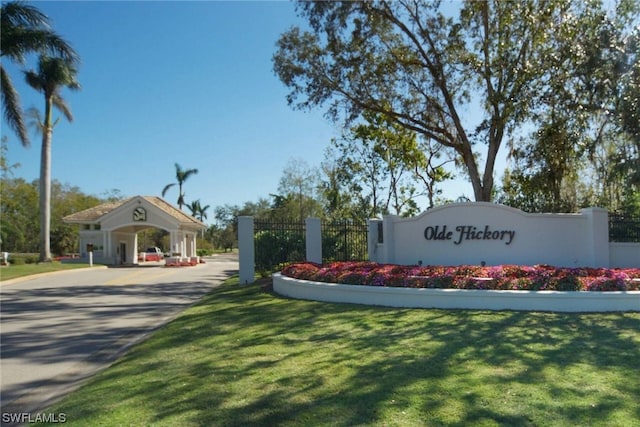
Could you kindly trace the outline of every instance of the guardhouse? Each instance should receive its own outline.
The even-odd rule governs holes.
[[[114,265],[138,263],[138,246],[137,233],[148,228],[159,228],[169,232],[171,257],[180,259],[197,257],[196,250],[196,242],[197,234],[206,228],[205,224],[177,208],[159,197],[153,196],[135,196],[130,198],[113,202],[108,202],[64,217],[63,222],[70,224],[79,224],[80,257],[89,258],[89,250],[93,249],[93,258],[95,262]]]

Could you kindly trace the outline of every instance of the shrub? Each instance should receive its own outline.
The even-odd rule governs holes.
[[[302,232],[274,230],[267,230],[256,233],[254,242],[255,248],[255,264],[257,271],[262,272],[272,271],[276,267],[289,262],[302,260],[306,250],[304,236]]]
[[[559,291],[577,291],[582,289],[582,285],[576,276],[569,274],[561,274],[559,277],[552,279],[553,289]]]
[[[10,256],[8,260],[9,264],[12,265],[24,265],[26,262],[25,257],[17,256]]]
[[[39,258],[39,254],[27,253],[10,253],[8,260],[9,264],[15,265],[34,264],[38,262]]]

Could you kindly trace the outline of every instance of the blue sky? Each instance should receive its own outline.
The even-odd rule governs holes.
[[[242,204],[276,192],[283,168],[291,158],[302,158],[311,166],[319,166],[332,137],[339,137],[339,129],[324,119],[322,110],[307,112],[293,110],[286,102],[287,89],[272,72],[272,58],[278,36],[292,26],[305,24],[296,14],[294,4],[286,1],[239,2],[31,2],[51,18],[54,29],[71,43],[83,59],[78,77],[82,91],[62,93],[76,117],[72,124],[62,120],[53,131],[52,178],[80,188],[83,192],[100,196],[115,188],[124,196],[159,195],[165,185],[175,181],[175,164],[200,170],[185,183],[186,201],[200,199],[202,205],[210,205],[209,222],[213,221],[213,207],[225,204]],[[3,123],[2,133],[9,136],[8,162],[21,164],[13,175],[31,181],[39,175],[40,138],[32,133],[32,148],[24,149]],[[5,63],[21,96],[23,108],[35,107],[42,110],[43,96],[24,85],[21,70]],[[462,181],[448,185],[445,194],[452,199],[463,194],[472,195],[471,185]],[[171,189],[165,198],[173,204],[177,199],[177,189]],[[36,66],[34,57],[27,66]]]

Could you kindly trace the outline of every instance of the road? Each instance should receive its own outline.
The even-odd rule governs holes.
[[[0,364],[2,413],[33,413],[41,410],[81,384],[85,380],[114,361],[130,347],[173,318],[239,269],[237,254],[221,254],[206,259],[206,263],[191,267],[170,268],[157,265],[136,267],[100,268],[74,270],[17,281],[8,281],[0,284],[0,335],[1,343]]]

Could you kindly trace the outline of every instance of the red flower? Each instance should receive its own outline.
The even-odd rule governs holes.
[[[547,265],[526,266],[508,265],[485,267],[468,265],[460,266],[407,266],[366,262],[338,262],[322,265],[309,262],[301,262],[288,265],[281,270],[283,275],[304,280],[360,285],[426,288],[490,289],[503,290],[616,291],[640,290],[640,280],[640,269],[572,268],[560,268]]]

